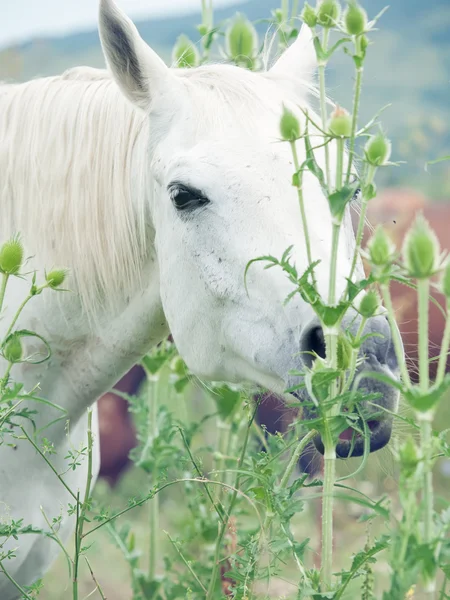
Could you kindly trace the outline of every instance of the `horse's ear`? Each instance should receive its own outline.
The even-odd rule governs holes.
[[[294,42],[280,57],[268,72],[272,75],[288,80],[300,80],[308,84],[311,83],[317,69],[317,59],[311,29],[303,23],[297,38]]]
[[[152,95],[160,82],[168,75],[169,70],[162,60],[142,39],[132,21],[123,13],[119,10],[113,0],[100,0],[99,19],[99,30],[100,38],[106,60],[115,80],[129,100],[137,106],[145,110],[149,108]]]

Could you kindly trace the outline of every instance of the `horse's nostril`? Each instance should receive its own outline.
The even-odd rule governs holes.
[[[302,356],[306,365],[310,367],[314,360],[314,354],[324,359],[326,355],[325,339],[323,331],[320,326],[315,326],[307,331],[303,337],[301,345]]]

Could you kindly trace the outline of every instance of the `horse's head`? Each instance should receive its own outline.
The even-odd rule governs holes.
[[[101,0],[100,33],[105,56],[115,79],[128,100],[149,114],[150,126],[147,169],[151,174],[151,189],[143,190],[150,204],[160,276],[160,292],[163,309],[179,351],[193,372],[208,379],[232,381],[251,380],[281,394],[290,383],[289,372],[309,360],[311,350],[322,356],[325,351],[322,332],[309,305],[296,296],[284,304],[293,287],[280,268],[264,270],[265,263],[257,262],[249,268],[245,289],[244,273],[249,260],[268,255],[280,258],[289,246],[299,274],[308,267],[296,188],[291,185],[294,168],[290,146],[280,142],[279,125],[283,104],[288,106],[305,122],[300,107],[306,108],[307,84],[315,68],[315,54],[309,33],[304,27],[298,39],[281,57],[269,72],[257,73],[226,65],[205,66],[189,70],[171,69],[143,42],[133,24],[108,0]],[[316,178],[309,172],[304,173],[303,189],[313,260],[321,260],[316,269],[319,291],[327,298],[331,250],[332,224],[328,203]],[[398,375],[391,340],[391,333],[385,317],[371,318],[367,327],[383,337],[368,338],[362,350],[369,369]],[[349,212],[341,233],[337,269],[337,294],[341,293],[349,276],[355,241]],[[372,434],[372,450],[384,446],[390,438],[391,416],[379,417],[380,409],[365,407]],[[364,383],[369,392],[380,391],[383,397],[376,403],[391,412],[397,409],[397,394],[384,385],[367,379]],[[342,439],[338,453],[343,455],[350,442]],[[323,150],[317,150],[317,161],[324,163]],[[362,444],[356,445],[353,454],[362,453]],[[300,142],[298,146],[300,164],[303,160]],[[336,159],[331,149],[332,165]],[[371,422],[370,415],[379,413]]]

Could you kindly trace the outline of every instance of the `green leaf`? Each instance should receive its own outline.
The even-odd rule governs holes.
[[[336,306],[327,306],[320,303],[316,303],[314,307],[317,315],[318,315],[322,322],[326,327],[332,327],[336,325],[341,319],[343,317],[349,306],[349,302],[341,302]]]
[[[438,385],[433,385],[425,395],[421,390],[419,386],[415,386],[403,392],[404,398],[407,400],[411,407],[420,412],[426,412],[432,409],[440,400],[444,394],[450,387],[450,374],[447,372],[442,382]]]
[[[328,201],[330,209],[332,216],[340,221],[343,217],[345,212],[346,207],[353,198],[359,186],[359,182],[351,185],[346,185],[339,190],[334,192],[328,196]]]
[[[210,393],[216,404],[219,415],[222,420],[229,420],[240,406],[243,398],[240,391],[233,390],[226,385],[219,387],[215,387]]]

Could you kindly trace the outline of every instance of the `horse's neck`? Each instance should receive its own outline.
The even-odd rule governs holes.
[[[79,294],[45,292],[28,305],[19,322],[19,326],[30,329],[44,336],[52,346],[52,359],[41,366],[19,366],[13,375],[29,388],[39,383],[42,395],[67,409],[72,418],[77,419],[87,406],[108,389],[153,345],[168,333],[159,295],[159,276],[157,263],[152,256],[152,243],[144,203],[149,200],[131,189],[131,180],[152,186],[136,173],[136,165],[144,163],[148,135],[143,118],[129,107],[103,72],[82,69],[65,76],[0,88],[0,172],[5,176],[0,191],[2,210],[2,238],[18,231],[22,234],[28,254],[35,257],[28,265],[43,274],[43,269],[61,265],[71,270],[68,286]],[[8,310],[3,321],[6,325],[28,289],[23,282],[14,279],[7,298]]]

